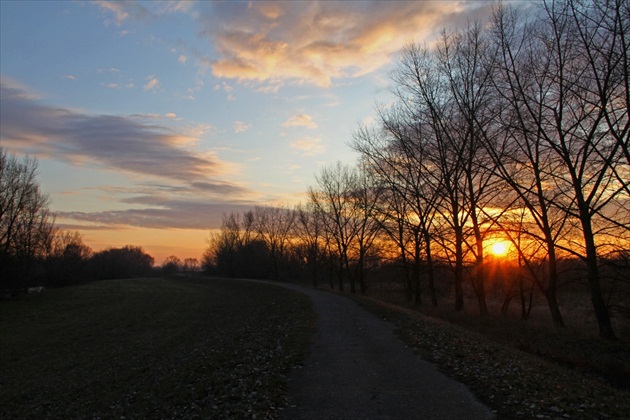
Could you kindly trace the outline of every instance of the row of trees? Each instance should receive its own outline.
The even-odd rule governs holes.
[[[40,286],[58,287],[85,282],[94,279],[108,279],[152,275],[154,259],[139,247],[131,246],[109,249],[94,253],[83,241],[79,232],[64,232],[54,227],[54,216],[49,209],[49,197],[41,192],[37,178],[37,161],[28,157],[19,159],[0,148],[0,291],[4,293],[17,294],[25,292],[29,287]]]
[[[191,273],[200,271],[200,262],[195,258],[187,258],[182,261],[177,256],[168,256],[160,268],[154,268],[154,259],[140,247],[128,246],[95,252],[85,244],[80,233],[59,230],[54,226],[55,219],[49,208],[50,199],[41,191],[38,180],[38,165],[35,159],[28,157],[20,159],[0,148],[0,293],[23,294],[28,288],[37,286],[58,287],[82,283],[96,279],[108,279],[171,274],[182,272]]]
[[[81,235],[77,232],[68,232],[58,231],[53,240],[53,245],[41,259],[34,260],[32,264],[36,267],[40,267],[39,276],[25,280],[30,284],[41,285],[49,287],[60,287],[84,283],[92,280],[111,279],[150,276],[154,275],[154,259],[140,247],[134,246],[125,246],[121,248],[111,248],[93,253],[91,248],[84,244]]]
[[[218,233],[211,235],[208,246],[202,258],[202,266],[205,272],[232,277],[263,278],[278,279],[292,277],[292,265],[289,259],[295,256],[289,249],[292,243],[296,217],[296,213],[290,209],[273,207],[258,207],[242,214],[234,213],[224,216],[221,229]]]
[[[630,209],[629,92],[630,4],[621,0],[563,0],[545,2],[526,17],[509,8],[497,6],[490,22],[471,23],[460,31],[444,32],[434,47],[408,44],[393,75],[396,101],[391,105],[378,107],[378,124],[359,127],[350,145],[362,156],[356,168],[339,164],[322,169],[316,177],[317,185],[309,189],[309,204],[293,209],[258,208],[243,215],[227,215],[220,233],[213,237],[204,261],[225,274],[279,277],[309,271],[316,281],[327,267],[330,279],[336,278],[340,290],[347,284],[352,292],[367,290],[365,272],[388,261],[402,264],[408,297],[420,302],[422,279],[433,304],[437,304],[436,280],[443,280],[445,266],[449,268],[456,311],[463,309],[465,284],[473,289],[481,315],[488,312],[486,290],[490,276],[487,250],[490,243],[499,239],[511,241],[516,269],[512,281],[522,288],[536,288],[545,298],[554,324],[564,325],[557,294],[567,277],[562,268],[579,269],[588,288],[601,337],[615,338],[610,312],[613,308],[627,311]]]
[[[628,158],[629,119],[628,62],[630,19],[628,2],[612,0],[592,1],[567,0],[543,3],[537,15],[526,19],[509,8],[497,6],[489,26],[477,22],[458,32],[444,32],[436,47],[408,46],[394,75],[398,100],[394,106],[379,109],[380,123],[377,127],[360,129],[352,142],[378,180],[378,184],[391,191],[392,199],[408,207],[401,212],[389,206],[396,222],[408,226],[410,213],[422,240],[423,258],[431,266],[433,243],[454,268],[456,310],[463,306],[464,265],[468,262],[474,268],[473,283],[481,314],[487,313],[485,290],[485,252],[487,240],[498,234],[512,240],[519,261],[546,298],[555,325],[564,325],[556,297],[559,282],[558,257],[572,255],[583,262],[594,310],[602,337],[614,337],[609,311],[602,291],[601,258],[628,250],[630,162]]]
[[[170,255],[172,256],[167,257],[162,264],[161,269],[163,274],[168,275],[179,273],[194,273],[200,271],[200,264],[198,259],[194,258],[185,258],[183,261],[175,255]]]

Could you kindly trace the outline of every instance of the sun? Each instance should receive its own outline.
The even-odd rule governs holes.
[[[499,257],[505,256],[507,253],[509,249],[510,245],[508,242],[504,241],[497,241],[491,246],[490,250],[493,255]]]

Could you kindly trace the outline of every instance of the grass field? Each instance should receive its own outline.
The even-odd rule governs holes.
[[[304,357],[314,325],[314,313],[308,299],[302,295],[276,286],[230,280],[180,278],[176,279],[144,279],[101,281],[81,286],[47,291],[15,300],[0,301],[0,418],[47,418],[112,417],[189,418],[195,416],[229,418],[251,417],[272,418],[286,405],[286,372]]]

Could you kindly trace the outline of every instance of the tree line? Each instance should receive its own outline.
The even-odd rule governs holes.
[[[127,246],[120,248],[112,248],[94,253],[84,242],[79,233],[63,231],[55,227],[55,216],[49,209],[50,199],[41,191],[37,177],[37,161],[29,157],[20,159],[0,148],[0,293],[14,295],[24,293],[31,287],[58,287],[82,283],[96,279],[109,279],[152,275],[154,259],[141,248],[136,246]]]
[[[424,293],[435,306],[447,289],[457,311],[463,309],[466,290],[471,290],[481,314],[488,314],[487,293],[500,265],[488,252],[489,245],[498,240],[510,241],[512,266],[508,278],[503,280],[507,305],[516,295],[525,316],[535,290],[546,301],[553,324],[564,326],[557,292],[571,282],[585,283],[602,338],[615,338],[611,316],[628,315],[630,238],[630,92],[629,85],[630,3],[620,0],[563,0],[542,2],[525,14],[499,4],[488,22],[470,22],[460,30],[443,30],[435,45],[407,44],[392,75],[395,101],[389,105],[377,105],[377,123],[358,127],[349,145],[361,155],[357,165],[338,164],[322,168],[308,192],[308,202],[295,208],[258,207],[246,213],[225,215],[220,232],[212,236],[202,264],[208,269],[229,276],[285,278],[308,277],[316,285],[324,281],[341,289],[365,293],[370,285],[366,278],[382,269],[400,267],[401,283],[409,299],[420,303]]]

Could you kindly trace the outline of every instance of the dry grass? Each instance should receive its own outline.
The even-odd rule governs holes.
[[[225,280],[195,279],[135,279],[97,282],[82,286],[48,291],[16,300],[0,301],[0,329],[2,336],[0,351],[0,418],[95,418],[99,417],[170,418],[188,418],[198,416],[214,418],[276,418],[286,404],[286,372],[304,357],[313,327],[314,314],[308,298],[276,286]]]
[[[401,338],[424,358],[435,363],[450,376],[467,384],[481,399],[495,410],[500,418],[582,418],[630,418],[630,369],[630,346],[627,338],[613,343],[600,340],[590,326],[580,329],[579,316],[566,318],[570,327],[563,329],[549,327],[542,312],[526,322],[510,317],[491,316],[481,317],[472,313],[457,313],[444,305],[438,308],[400,306],[374,299],[356,298],[362,305],[394,323]],[[468,307],[474,307],[471,301]]]
[[[526,352],[563,366],[579,369],[585,374],[602,378],[614,387],[630,389],[630,321],[619,317],[613,318],[620,340],[612,342],[601,340],[598,336],[597,326],[587,294],[575,292],[562,294],[560,302],[566,328],[558,328],[553,326],[548,308],[541,297],[537,297],[529,318],[523,321],[520,316],[520,305],[514,301],[507,315],[499,315],[502,299],[489,297],[488,304],[490,315],[486,316],[479,315],[476,301],[471,297],[465,301],[465,310],[461,312],[454,312],[452,300],[443,299],[439,307],[434,307],[429,304],[414,306],[407,304],[396,295],[382,295],[374,298],[391,302],[433,318],[439,319],[480,335],[493,342]]]

